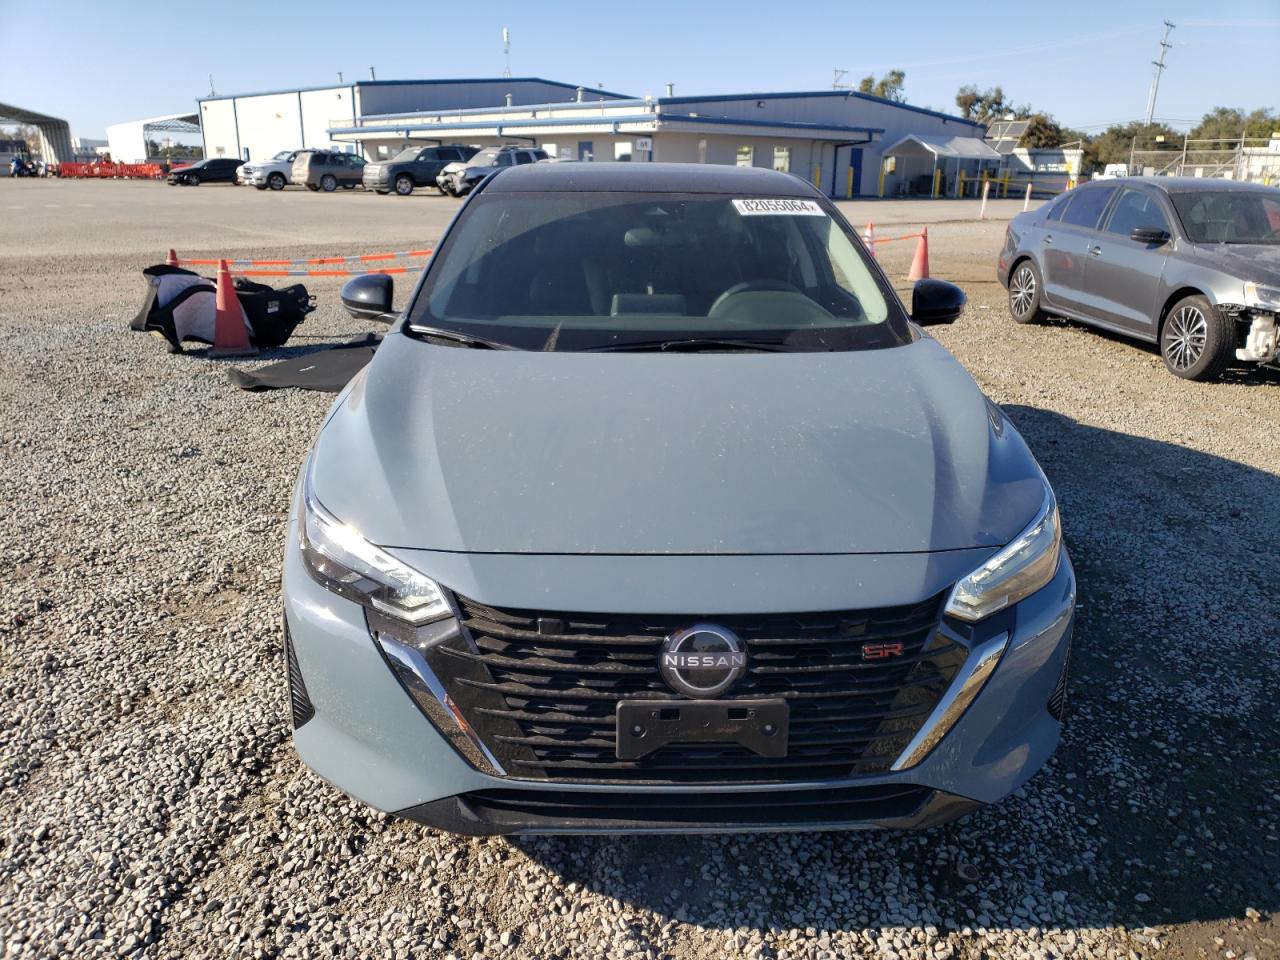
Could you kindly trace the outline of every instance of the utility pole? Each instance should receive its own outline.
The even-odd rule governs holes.
[[[1165,57],[1168,50],[1172,48],[1172,44],[1168,40],[1171,30],[1175,28],[1175,24],[1164,19],[1164,31],[1160,44],[1160,50],[1159,59],[1151,62],[1155,68],[1149,95],[1147,108],[1145,117],[1144,126],[1150,126],[1152,122],[1155,108],[1161,74],[1165,67]]]
[[[842,83],[844,77],[847,75],[848,71],[836,68],[833,68],[833,75],[832,90],[850,89],[852,85]]]
[[[502,34],[504,49],[505,67],[504,78],[511,78],[512,75],[510,65],[510,34],[508,28],[503,27]]]

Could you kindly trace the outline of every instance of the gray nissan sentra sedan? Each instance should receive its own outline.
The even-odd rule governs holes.
[[[1076,589],[1051,488],[1020,435],[957,362],[920,327],[957,318],[964,294],[939,280],[919,283],[909,315],[844,218],[807,182],[767,170],[644,163],[536,165],[503,170],[483,182],[453,221],[413,295],[369,365],[338,398],[299,475],[285,560],[284,596],[289,684],[297,752],[320,776],[371,806],[458,833],[679,832],[931,826],[1007,796],[1044,764],[1059,740]],[[387,276],[355,279],[343,292],[349,310],[368,317],[391,312],[391,281]]]

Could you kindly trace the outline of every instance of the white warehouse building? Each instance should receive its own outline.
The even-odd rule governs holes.
[[[329,129],[360,123],[370,115],[489,106],[510,102],[518,104],[574,99],[577,86],[534,78],[358,81],[338,85],[205,97],[197,101],[205,157],[238,157],[246,161],[267,158],[280,151],[304,148],[347,149],[346,145],[331,138]],[[593,98],[613,98],[621,95],[593,89]]]
[[[357,152],[369,160],[385,159],[408,145],[455,143],[482,147],[503,144],[537,145],[561,160],[718,163],[778,169],[809,179],[830,197],[950,194],[961,173],[968,179],[1000,163],[1000,155],[984,142],[985,128],[977,122],[852,91],[793,92],[642,98],[536,78],[462,80],[364,81],[338,86],[207,98],[198,102],[206,156],[233,156],[256,160],[286,149],[323,148]]]

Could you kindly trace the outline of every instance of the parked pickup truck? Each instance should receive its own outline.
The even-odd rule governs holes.
[[[266,160],[246,162],[237,171],[238,182],[253,186],[260,190],[270,189],[274,191],[282,190],[289,182],[293,163],[299,151],[293,150],[284,150]]]
[[[477,148],[463,145],[445,145],[426,147],[417,146],[406,148],[390,160],[370,163],[363,168],[363,185],[366,190],[373,190],[380,194],[386,194],[392,191],[401,196],[410,195],[415,187],[433,186],[444,192],[437,184],[437,177],[448,163],[467,161],[477,152]]]

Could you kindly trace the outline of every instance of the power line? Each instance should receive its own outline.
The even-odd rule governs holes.
[[[1165,58],[1167,51],[1173,47],[1168,40],[1170,32],[1175,28],[1175,24],[1164,19],[1164,31],[1160,44],[1160,52],[1159,59],[1152,62],[1155,69],[1153,75],[1144,122],[1144,126],[1150,126],[1155,108],[1161,74],[1166,67]]]

